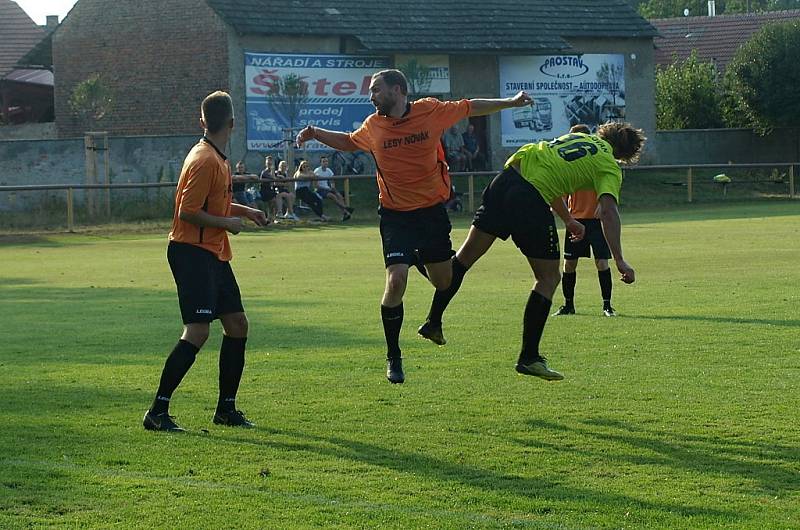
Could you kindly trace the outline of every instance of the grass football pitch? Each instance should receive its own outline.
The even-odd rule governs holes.
[[[413,272],[405,299],[405,324],[402,335],[407,383],[393,387],[384,379],[384,344],[378,308],[384,278],[377,227],[370,224],[250,232],[233,237],[234,265],[251,325],[247,365],[237,403],[259,426],[249,431],[211,425],[217,386],[218,325],[172,402],[172,412],[189,433],[177,436],[144,431],[140,419],[152,398],[163,363],[181,330],[174,285],[165,259],[165,234],[92,234],[0,238],[0,370],[4,403],[0,409],[0,528],[49,527],[148,528],[694,528],[799,528],[800,524],[800,211],[797,203],[781,202],[623,215],[625,256],[638,272],[636,285],[613,284],[617,318],[603,318],[594,264],[581,260],[576,291],[577,315],[550,319],[542,344],[552,367],[566,374],[559,384],[520,376],[512,371],[520,340],[522,311],[532,283],[529,267],[510,242],[497,244],[473,269],[444,319],[448,345],[440,349],[414,333],[426,314],[432,288]],[[463,241],[469,219],[458,218],[452,237],[456,246]]]

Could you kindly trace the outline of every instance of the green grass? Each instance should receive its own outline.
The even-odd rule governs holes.
[[[219,325],[173,400],[173,411],[189,435],[145,433],[139,421],[154,392],[164,359],[181,330],[163,234],[94,234],[14,237],[0,240],[0,361],[4,402],[0,410],[0,528],[39,527],[165,528],[585,528],[797,528],[800,524],[800,314],[798,250],[800,215],[797,204],[783,202],[625,215],[624,241],[627,258],[638,271],[635,286],[615,285],[616,320],[600,317],[599,289],[591,262],[583,259],[578,269],[577,316],[550,320],[542,343],[553,367],[567,375],[561,384],[521,377],[512,372],[519,343],[521,315],[531,284],[529,268],[511,243],[499,244],[471,271],[445,319],[448,346],[441,348],[415,338],[415,328],[425,316],[432,289],[413,274],[405,299],[406,323],[402,335],[408,383],[393,387],[384,380],[384,347],[378,312],[384,277],[377,228],[368,225],[252,232],[233,237],[234,263],[251,323],[248,360],[238,403],[260,426],[246,432],[211,425],[215,400]],[[461,216],[452,235],[457,245],[463,240],[468,223]]]

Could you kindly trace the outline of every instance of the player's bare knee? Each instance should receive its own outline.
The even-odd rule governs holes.
[[[192,323],[185,326],[181,339],[192,344],[197,348],[201,348],[208,339],[210,332],[210,323]]]
[[[395,295],[402,294],[406,288],[407,280],[407,275],[391,275],[387,278],[386,287],[386,295]]]
[[[249,323],[245,313],[233,313],[235,314],[226,315],[221,318],[225,334],[231,337],[242,338],[247,337],[248,333]]]

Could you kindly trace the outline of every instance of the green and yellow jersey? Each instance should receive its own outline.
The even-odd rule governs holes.
[[[612,195],[618,203],[622,181],[622,171],[613,156],[612,146],[598,136],[581,133],[572,133],[560,137],[552,141],[524,145],[506,161],[505,166],[518,165],[521,176],[535,187],[549,205],[556,198],[584,189],[593,189],[599,197],[604,194]]]

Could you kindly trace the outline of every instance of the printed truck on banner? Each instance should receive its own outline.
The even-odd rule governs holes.
[[[571,126],[579,123],[587,125],[593,130],[602,123],[625,119],[625,95],[624,56],[620,54],[585,54],[566,56],[508,56],[500,58],[500,84],[503,97],[510,97],[520,90],[526,90],[533,99],[531,106],[506,110],[501,113],[502,146],[512,147],[551,139],[566,133]]]
[[[552,128],[552,106],[548,98],[534,98],[532,104],[524,107],[517,108],[512,110],[514,125],[516,129],[527,128],[534,131],[550,131]]]

